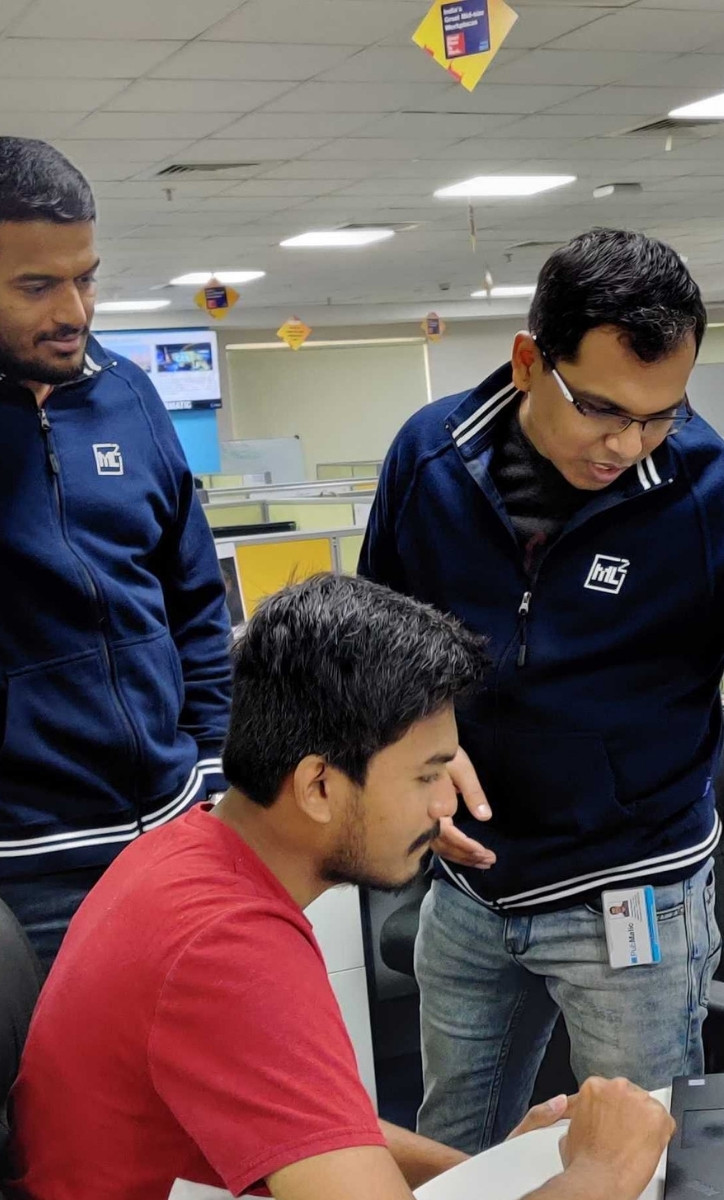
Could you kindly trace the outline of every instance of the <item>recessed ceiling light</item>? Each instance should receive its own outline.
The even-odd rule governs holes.
[[[535,195],[576,182],[577,177],[572,175],[518,176],[500,176],[479,176],[460,183],[439,189],[433,195],[438,198],[461,198],[484,197],[497,198]]]
[[[533,295],[536,290],[536,285],[517,285],[495,286],[489,291],[485,290],[481,290],[471,293],[471,298],[488,298],[499,299],[525,297]]]
[[[170,306],[171,300],[120,300],[101,302],[95,306],[95,313],[112,313],[152,311],[162,309]]]
[[[384,229],[358,229],[356,230],[341,230],[313,231],[284,240],[279,244],[283,247],[324,248],[338,248],[361,247],[385,240],[395,236],[394,230]]]
[[[724,92],[685,106],[677,108],[669,112],[668,117],[676,119],[708,118],[713,120],[724,119]]]
[[[266,271],[245,271],[192,272],[174,278],[169,282],[175,286],[204,286],[214,279],[218,280],[220,284],[244,284],[266,276]]]

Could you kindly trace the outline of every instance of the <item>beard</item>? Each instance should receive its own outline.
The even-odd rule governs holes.
[[[345,884],[369,888],[385,893],[400,894],[414,886],[424,874],[425,855],[419,861],[408,878],[392,880],[380,875],[367,860],[365,822],[361,806],[358,802],[351,804],[346,826],[337,849],[321,864],[320,875],[325,882],[338,885]],[[407,854],[411,856],[438,837],[440,830],[438,821],[434,827],[416,839],[408,849]]]
[[[10,346],[0,338],[0,374],[16,381],[30,380],[34,382],[52,385],[62,385],[76,380],[81,374],[88,334],[86,330],[80,361],[70,361],[66,364],[60,363],[53,365],[40,358],[22,357],[15,354]]]

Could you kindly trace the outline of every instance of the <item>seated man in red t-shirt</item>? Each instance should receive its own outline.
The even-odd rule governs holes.
[[[76,915],[36,1009],[13,1099],[12,1196],[32,1200],[148,1200],[241,1193],[266,1184],[277,1200],[409,1200],[413,1187],[466,1157],[378,1121],[356,1072],[355,1059],[304,908],[335,882],[397,889],[416,875],[426,849],[456,805],[447,765],[458,749],[452,699],[482,678],[484,644],[449,617],[361,579],[321,576],[269,598],[251,620],[235,651],[235,691],[223,770],[232,787],[216,808],[202,806],[136,841],[115,861]],[[594,1081],[572,1103],[565,1173],[535,1194],[543,1199],[633,1200],[650,1177],[673,1125],[661,1106],[625,1082]],[[551,1123],[566,1111],[567,1099],[560,1098],[531,1117],[530,1126]]]

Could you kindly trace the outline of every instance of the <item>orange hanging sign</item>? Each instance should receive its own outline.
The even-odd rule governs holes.
[[[232,288],[222,284],[213,277],[208,283],[195,297],[195,304],[215,320],[224,320],[231,309],[239,300],[239,293]]]
[[[312,329],[297,317],[296,316],[284,323],[277,332],[277,336],[283,341],[293,350],[299,350],[311,335]]]
[[[425,317],[422,323],[421,327],[426,337],[430,341],[437,341],[443,336],[446,330],[446,323],[436,313],[432,312]]]

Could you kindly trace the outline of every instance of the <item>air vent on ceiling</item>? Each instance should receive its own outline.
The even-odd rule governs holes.
[[[244,170],[260,166],[258,162],[215,163],[177,163],[164,168],[157,173],[157,178],[165,178],[194,173],[210,173],[226,171]]]
[[[410,231],[419,227],[419,223],[371,222],[360,223],[347,223],[336,226],[335,228],[341,231],[376,230],[391,230],[397,233]]]
[[[716,127],[722,128],[722,120],[715,118],[674,119],[667,117],[635,127],[622,130],[607,136],[618,137],[639,136],[648,134],[657,133],[700,136],[700,132],[709,129],[714,131]]]

